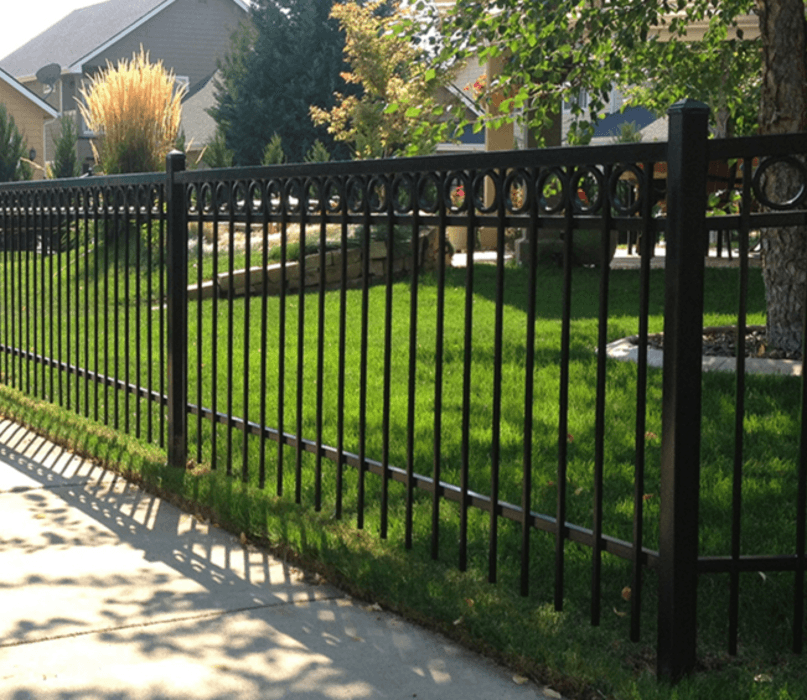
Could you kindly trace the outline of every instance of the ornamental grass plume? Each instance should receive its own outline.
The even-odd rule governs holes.
[[[132,61],[122,60],[115,67],[107,60],[107,68],[96,75],[79,91],[83,100],[78,105],[87,127],[96,134],[92,142],[93,155],[101,170],[107,174],[161,171],[165,166],[165,157],[176,141],[180,123],[182,98],[186,87],[177,85],[173,72],[165,69],[162,62],[150,63],[148,54],[141,45],[139,54],[133,55]]]

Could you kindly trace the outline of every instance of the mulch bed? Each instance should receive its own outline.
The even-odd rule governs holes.
[[[722,326],[720,327],[705,327],[703,333],[703,356],[736,357],[737,331],[736,326]],[[785,359],[802,360],[802,352],[789,353],[776,349],[768,349],[765,326],[747,326],[745,340],[745,356],[751,358]],[[648,335],[649,347],[663,351],[663,333]],[[634,338],[634,343],[639,339]]]

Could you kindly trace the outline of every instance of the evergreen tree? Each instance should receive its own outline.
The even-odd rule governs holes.
[[[344,83],[339,74],[346,71],[342,56],[344,42],[337,21],[328,17],[335,0],[256,0],[251,7],[251,26],[244,26],[233,38],[230,52],[219,66],[221,78],[217,81],[216,106],[209,111],[226,135],[228,147],[233,150],[235,163],[239,165],[260,164],[267,144],[275,133],[281,137],[288,162],[300,162],[317,139],[333,153],[340,155],[324,125],[316,128],[309,115],[309,106],[314,105],[329,109],[334,103],[334,92],[344,90]]]
[[[262,164],[265,165],[276,165],[286,163],[286,157],[281,138],[276,132],[270,140],[264,150]]]
[[[7,113],[6,106],[0,103],[0,182],[31,179],[31,168],[19,160],[27,155],[27,143],[17,128],[13,117]]]
[[[78,129],[75,120],[69,116],[62,117],[60,135],[55,144],[55,152],[51,175],[55,178],[64,178],[77,177],[80,173],[76,150],[78,135]]]
[[[204,164],[210,168],[224,168],[233,166],[233,152],[227,148],[225,135],[219,127],[214,137],[205,147],[201,159]]]

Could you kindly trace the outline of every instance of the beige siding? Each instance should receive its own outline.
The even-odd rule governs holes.
[[[92,73],[96,67],[104,67],[108,58],[113,64],[123,58],[129,58],[140,49],[141,44],[150,54],[152,61],[160,60],[178,76],[188,76],[191,86],[215,72],[217,58],[223,57],[229,49],[231,35],[246,18],[245,13],[231,0],[177,0],[174,4],[145,23],[91,61],[92,65],[85,65],[85,73]]]
[[[43,152],[43,129],[46,121],[51,119],[50,115],[22,94],[4,82],[0,82],[0,103],[4,104],[8,113],[13,117],[17,128],[26,140],[28,151],[32,148],[36,150],[35,161],[41,168],[35,170],[34,178],[38,179],[42,178],[44,165]]]

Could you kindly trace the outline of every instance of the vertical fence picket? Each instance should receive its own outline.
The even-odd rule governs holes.
[[[100,360],[100,312],[99,269],[99,223],[100,191],[96,189],[93,193],[92,235],[93,261],[93,315],[94,319],[93,328],[94,332],[93,351],[94,356],[93,367],[96,379],[93,388],[93,418],[97,423],[100,418],[100,383],[97,379],[101,373]],[[152,349],[150,342],[148,348],[149,368],[151,367]],[[151,431],[149,430],[149,442],[151,442]],[[151,328],[150,317],[149,319],[149,332]],[[149,390],[152,384],[149,380]]]
[[[464,312],[463,376],[462,381],[462,424],[460,466],[459,555],[459,570],[466,571],[468,562],[468,523],[470,464],[470,424],[472,377],[473,313],[474,269],[474,253],[476,233],[476,222],[474,214],[474,196],[471,182],[475,184],[474,172],[461,181],[464,194],[464,205],[468,211],[466,238],[467,243]],[[454,186],[454,181],[448,180],[445,189]]]
[[[389,501],[390,395],[392,344],[393,286],[394,260],[395,211],[393,203],[394,181],[386,181],[386,211],[387,215],[386,234],[386,248],[385,291],[383,357],[382,418],[382,460],[380,535],[382,539],[387,539]]]
[[[373,181],[368,181],[362,198],[363,220],[361,309],[360,363],[359,400],[359,467],[357,491],[357,529],[364,529],[366,473],[367,388],[368,378],[367,374],[368,346],[369,306],[369,287],[371,236],[371,223],[370,212]]]
[[[103,372],[105,378],[104,385],[104,424],[108,426],[110,418],[109,413],[110,402],[109,395],[109,384],[110,356],[109,352],[110,344],[110,331],[109,327],[110,315],[109,277],[110,273],[109,262],[110,264],[109,251],[111,235],[110,231],[109,208],[110,204],[107,200],[105,191],[103,197],[104,226],[103,233],[104,237],[103,246],[103,279],[104,289],[103,294],[104,298],[103,309],[104,322],[103,333],[104,357]],[[161,289],[160,299],[164,299]],[[58,354],[61,358],[61,348]]]
[[[211,224],[213,242],[212,261],[212,277],[216,291],[213,296],[211,314],[211,343],[210,348],[211,382],[210,393],[213,421],[211,428],[210,460],[211,470],[216,470],[218,465],[218,450],[219,422],[218,409],[219,405],[218,388],[219,358],[218,344],[219,334],[219,295],[218,291],[219,273],[220,230],[219,225],[219,187],[213,184],[209,192],[212,220]]]
[[[81,232],[83,220],[82,215],[85,203],[83,192],[77,190],[75,204],[75,266],[74,283],[75,287],[74,306],[75,322],[74,326],[75,338],[75,362],[74,367],[75,381],[74,385],[75,391],[75,414],[81,414],[81,384],[80,369],[82,365],[81,356],[82,336],[80,324],[81,312]]]
[[[305,367],[305,327],[306,243],[307,212],[308,200],[305,187],[302,183],[298,183],[298,205],[300,213],[298,258],[299,274],[297,302],[297,347],[295,437],[296,441],[295,462],[295,502],[299,505],[302,501],[302,489],[303,475],[302,471],[303,449]]]
[[[636,399],[636,419],[634,439],[635,452],[632,542],[631,573],[631,624],[630,639],[635,642],[640,641],[641,605],[643,588],[642,571],[643,564],[645,456],[647,405],[647,360],[650,280],[650,263],[655,247],[655,235],[650,227],[654,202],[654,162],[645,162],[642,168],[644,177],[639,180],[640,209],[642,218],[639,291]]]
[[[326,218],[328,194],[325,190],[325,183],[319,182],[317,205],[321,219],[319,226],[319,255],[318,259],[319,271],[317,330],[316,390],[315,427],[316,442],[315,465],[315,490],[314,503],[315,511],[319,512],[322,507],[322,462],[323,432],[325,344],[326,284],[327,279],[326,266],[327,222]]]
[[[538,220],[539,204],[537,194],[525,193],[531,213],[529,226],[526,232],[528,250],[527,265],[527,286],[525,293],[527,307],[526,320],[524,381],[524,418],[522,456],[522,485],[521,502],[522,516],[520,538],[520,595],[525,596],[529,594],[530,571],[530,534],[533,526],[531,521],[533,454],[533,406],[535,390],[535,343],[537,268],[537,248],[539,224]]]
[[[277,398],[277,418],[278,430],[276,486],[276,494],[281,497],[283,493],[284,465],[284,407],[286,378],[285,373],[286,338],[287,332],[286,326],[287,274],[287,252],[288,240],[287,203],[284,197],[280,205],[281,209],[280,274],[279,316],[278,329],[278,375]]]
[[[154,411],[151,402],[154,390],[153,379],[154,354],[153,335],[154,323],[153,323],[155,303],[153,286],[154,264],[154,227],[153,214],[154,198],[154,189],[152,184],[146,188],[145,226],[146,230],[146,297],[149,308],[147,309],[146,342],[146,352],[149,359],[146,368],[146,384],[149,398],[146,430],[147,440],[150,444],[154,441],[153,431],[153,417]],[[96,226],[96,250],[97,248],[97,224]],[[97,289],[96,291],[96,306],[97,304]],[[162,300],[157,300],[161,306]],[[96,356],[96,367],[98,362]],[[97,263],[97,253],[95,257]]]
[[[9,361],[10,351],[12,345],[10,335],[11,313],[11,306],[9,302],[9,290],[8,279],[10,266],[8,255],[9,243],[8,204],[6,196],[0,194],[0,243],[2,247],[3,272],[2,277],[2,302],[3,316],[2,320],[3,346],[3,356],[2,360],[3,372],[3,382],[7,384],[11,383],[10,365]],[[53,392],[53,386],[51,382],[51,401]]]
[[[415,447],[414,449],[415,433],[416,389],[418,313],[418,297],[420,237],[420,206],[417,181],[413,179],[409,181],[408,197],[413,207],[413,216],[410,254],[412,259],[410,280],[409,311],[408,385],[406,429],[405,528],[404,542],[407,549],[413,547],[414,473]]]
[[[37,205],[38,234],[39,242],[37,246],[39,258],[38,290],[36,295],[38,303],[39,315],[39,336],[37,340],[37,349],[36,354],[38,358],[36,369],[41,378],[41,388],[36,397],[46,400],[47,396],[46,387],[46,360],[47,356],[46,343],[46,333],[45,256],[46,245],[45,236],[45,211],[48,197],[47,193],[40,193]]]
[[[185,169],[185,154],[173,150],[167,157],[167,185],[166,189],[168,212],[167,262],[170,273],[167,279],[168,345],[167,369],[168,413],[168,462],[170,466],[184,468],[187,462],[187,332],[187,272],[188,258],[185,187],[175,181],[175,175]]]
[[[226,402],[226,472],[229,477],[233,472],[233,443],[234,393],[232,389],[234,382],[235,300],[234,278],[235,270],[235,183],[228,181],[227,186],[228,228],[228,257],[227,276],[228,280],[227,305],[227,322],[226,393],[227,397]]]
[[[567,462],[569,434],[568,429],[569,397],[569,371],[571,306],[572,288],[572,266],[574,231],[574,203],[578,195],[571,190],[573,186],[571,173],[567,173],[564,181],[565,213],[565,225],[563,243],[563,272],[561,342],[558,431],[558,458],[556,480],[556,520],[554,606],[560,612],[563,608],[565,563],[566,515],[567,506],[566,501]]]
[[[124,252],[123,270],[124,284],[124,297],[123,301],[124,313],[124,329],[123,334],[124,354],[124,385],[125,389],[123,393],[124,433],[130,433],[130,393],[128,389],[131,379],[130,369],[131,363],[131,339],[132,335],[130,299],[131,289],[131,249],[134,241],[140,235],[137,230],[132,231],[132,213],[130,195],[131,190],[120,188],[120,193],[123,218]],[[119,375],[115,374],[118,380]]]
[[[601,592],[603,537],[603,497],[605,461],[605,418],[606,400],[607,350],[610,268],[611,211],[612,204],[610,190],[611,167],[606,165],[601,190],[601,198],[600,261],[600,272],[597,352],[597,370],[595,404],[595,435],[593,519],[592,525],[594,541],[592,548],[591,606],[591,625],[599,625],[601,613]]]
[[[267,405],[268,393],[267,374],[269,349],[268,340],[268,331],[269,253],[269,213],[271,204],[269,200],[269,192],[264,188],[261,192],[261,227],[262,235],[261,240],[262,262],[261,285],[262,294],[260,315],[261,319],[260,338],[260,385],[262,389],[260,393],[260,420],[261,431],[264,432],[267,425]],[[261,439],[259,446],[258,485],[262,489],[266,486],[266,440]],[[282,442],[282,435],[277,442]]]
[[[731,536],[731,549],[732,567],[729,586],[729,625],[728,646],[730,655],[736,655],[738,650],[739,604],[739,563],[741,544],[742,484],[743,473],[746,367],[745,351],[747,307],[748,273],[748,243],[750,223],[751,189],[751,169],[750,159],[743,159],[746,165],[743,169],[743,193],[738,255],[740,266],[736,339],[734,452],[733,459]],[[719,231],[718,240],[722,240],[723,232]],[[733,189],[733,181],[728,188]]]
[[[201,191],[198,187],[193,192],[196,197],[196,243],[197,247],[196,264],[196,294],[195,298],[196,318],[196,397],[198,410],[196,416],[196,463],[201,463],[203,459],[203,452],[202,447],[204,442],[202,438],[204,394],[203,380],[204,348],[203,338],[209,337],[206,333],[203,315],[204,303],[203,285],[204,279],[204,209]],[[212,432],[216,431],[216,424],[215,419],[212,423]]]
[[[500,475],[501,447],[501,403],[504,307],[505,271],[505,219],[510,193],[505,191],[505,173],[499,170],[496,185],[496,194],[492,205],[496,206],[498,221],[496,233],[496,254],[497,252],[494,333],[494,360],[492,394],[490,500],[491,508],[489,516],[488,579],[489,583],[495,583],[497,579]]]
[[[343,181],[339,192],[340,206],[340,266],[339,312],[338,362],[337,377],[337,419],[335,493],[335,518],[341,519],[343,506],[344,444],[345,422],[345,386],[347,297],[348,221],[349,204],[348,199],[348,187],[347,182]]]
[[[244,246],[245,254],[244,270],[245,284],[243,306],[244,329],[243,346],[242,395],[242,413],[243,423],[241,461],[241,478],[244,483],[249,482],[249,428],[250,366],[250,338],[252,285],[251,278],[251,245],[252,231],[253,193],[251,185],[244,184],[241,194],[244,198],[245,234]],[[233,279],[230,284],[235,284]]]
[[[443,373],[445,318],[445,291],[446,267],[445,256],[447,248],[446,227],[447,212],[442,195],[447,183],[443,179],[436,183],[436,204],[438,211],[438,242],[436,318],[435,323],[435,358],[434,403],[434,439],[432,477],[433,487],[431,509],[431,557],[436,560],[439,552],[440,504],[442,496],[440,489],[442,465]]]
[[[84,340],[84,416],[88,418],[90,414],[90,373],[91,369],[90,354],[90,260],[91,251],[90,242],[90,209],[92,205],[92,194],[90,190],[85,191],[83,224],[84,228],[84,254],[83,259],[84,276],[83,280],[84,284],[83,294],[84,304],[83,308],[84,316],[83,336]]]

